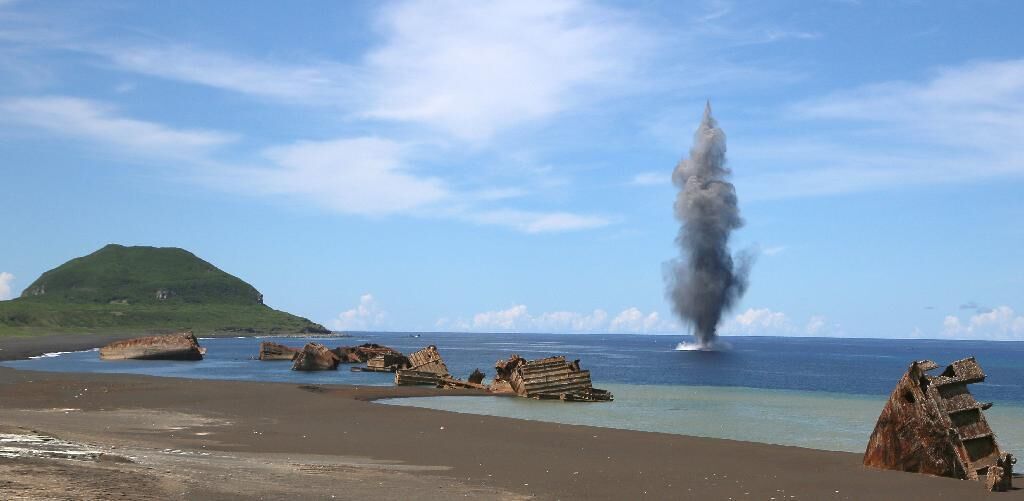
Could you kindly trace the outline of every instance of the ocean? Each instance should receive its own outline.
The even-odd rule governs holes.
[[[454,376],[465,378],[477,367],[492,377],[494,362],[515,353],[528,359],[563,354],[590,370],[595,386],[613,391],[614,403],[567,403],[492,396],[476,397],[449,396],[384,400],[384,405],[407,405],[458,412],[769,443],[839,451],[862,452],[885,400],[912,360],[930,359],[942,364],[974,355],[989,377],[986,382],[970,385],[976,399],[996,404],[986,414],[1003,449],[1024,454],[1024,342],[748,337],[724,337],[731,349],[716,352],[676,351],[680,336],[433,333],[361,333],[349,338],[310,338],[331,347],[376,342],[409,353],[430,344],[436,345]],[[5,362],[1,365],[32,370],[147,374],[156,376],[326,384],[393,385],[393,374],[351,372],[343,365],[339,371],[309,373],[289,371],[289,362],[261,362],[255,359],[260,338],[220,338],[200,340],[208,350],[205,361],[193,362],[139,361],[100,361],[96,351],[57,354],[28,360]],[[297,347],[308,339],[264,338]]]

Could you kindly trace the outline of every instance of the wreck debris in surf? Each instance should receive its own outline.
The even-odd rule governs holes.
[[[966,385],[984,381],[986,376],[974,358],[970,357],[951,363],[938,377],[926,374],[940,366],[927,359],[913,362],[892,393],[878,420],[867,446],[863,460],[864,466],[921,473],[963,479],[984,481],[990,491],[1005,491],[1011,488],[1015,458],[1000,448],[983,412],[993,404],[976,402]]]
[[[539,399],[558,399],[564,401],[577,401],[592,402],[613,400],[613,396],[609,391],[593,388],[589,370],[580,369],[579,359],[569,363],[564,356],[556,356],[534,360],[525,360],[514,353],[509,359],[498,361],[495,366],[497,374],[490,391],[512,393],[524,397]]]
[[[451,378],[448,368],[435,345],[430,345],[425,348],[409,355],[409,368],[396,370],[395,383],[400,386],[409,385],[421,385],[442,386],[442,379]]]

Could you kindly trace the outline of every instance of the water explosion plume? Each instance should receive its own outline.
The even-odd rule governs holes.
[[[728,311],[746,290],[752,255],[740,253],[735,263],[728,249],[730,233],[744,224],[739,212],[735,188],[727,179],[732,172],[725,166],[726,140],[725,135],[711,114],[711,108],[708,102],[688,158],[677,164],[672,176],[673,182],[679,189],[674,208],[676,218],[682,223],[676,241],[680,249],[680,258],[668,263],[665,271],[668,295],[674,312],[685,322],[693,326],[693,334],[702,348],[711,348],[717,336],[717,327],[724,312]]]

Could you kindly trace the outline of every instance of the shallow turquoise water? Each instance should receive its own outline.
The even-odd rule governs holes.
[[[616,401],[604,403],[567,403],[510,397],[468,397],[452,396],[391,399],[379,402],[392,405],[404,405],[472,414],[499,416],[553,422],[738,440],[861,453],[887,397],[786,390],[772,390],[736,387],[684,386],[610,384],[603,386],[614,393]],[[1001,446],[1009,451],[1024,452],[1024,406],[1005,405],[993,407],[986,414]]]

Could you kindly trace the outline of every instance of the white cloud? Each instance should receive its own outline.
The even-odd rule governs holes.
[[[620,88],[632,77],[649,36],[613,10],[576,0],[474,2],[414,0],[382,4],[373,23],[381,39],[352,65],[331,61],[286,62],[258,60],[187,45],[135,47],[121,43],[80,49],[103,56],[123,70],[202,85],[265,98],[339,108],[355,116],[426,125],[462,139],[483,140],[504,129],[548,117],[599,97],[606,88]]]
[[[786,251],[788,247],[780,245],[775,246],[758,247],[759,253],[768,256],[776,256]]]
[[[151,160],[174,166],[177,172],[191,171],[191,179],[222,190],[258,196],[272,195],[289,197],[340,213],[376,216],[399,214],[452,219],[506,227],[527,233],[548,233],[598,228],[612,223],[608,218],[562,211],[543,211],[483,207],[484,204],[526,195],[521,189],[490,188],[462,193],[453,191],[443,178],[415,172],[408,159],[412,146],[380,137],[352,137],[321,141],[302,141],[266,148],[261,152],[262,162],[242,165],[217,160],[217,148],[235,140],[235,136],[224,132],[173,128],[159,123],[128,118],[101,103],[85,99],[58,96],[37,98],[13,98],[0,101],[0,123],[27,125],[110,148],[116,154],[144,155]]]
[[[361,296],[359,305],[354,308],[345,311],[339,314],[332,322],[332,327],[337,330],[370,330],[385,326],[387,321],[387,313],[380,308],[372,294],[367,293]]]
[[[611,322],[608,329],[613,333],[644,333],[668,330],[674,330],[666,323],[661,320],[657,312],[644,313],[636,307],[631,307],[618,314]]]
[[[671,177],[669,172],[651,171],[636,174],[631,180],[629,184],[639,186],[670,185],[671,181]]]
[[[112,63],[125,70],[162,78],[187,82],[250,95],[287,101],[338,106],[351,100],[352,87],[356,81],[357,70],[353,67],[331,62],[316,62],[303,65],[276,61],[260,61],[187,45],[175,45],[142,47],[120,44],[108,46],[95,46],[84,49],[107,57]]]
[[[493,210],[469,211],[463,213],[458,217],[472,222],[510,227],[528,233],[544,233],[569,231],[599,228],[611,224],[611,220],[605,217],[564,212],[543,212],[508,209],[497,209]]]
[[[948,337],[955,338],[1001,340],[1024,340],[1024,316],[1017,314],[1011,307],[1003,305],[990,310],[973,315],[965,322],[956,316],[946,316],[943,322],[943,334]]]
[[[365,114],[372,117],[423,123],[445,130],[458,138],[485,139],[498,130],[552,115],[580,103],[590,91],[625,81],[632,74],[633,62],[642,55],[641,47],[647,36],[611,11],[588,3],[568,0],[537,2],[503,1],[485,3],[419,0],[397,3],[382,11],[377,21],[386,41],[366,56],[367,68],[377,90]]]
[[[1024,176],[1024,66],[1024,59],[972,63],[941,69],[923,81],[899,81],[878,83],[803,101],[791,107],[787,113],[795,119],[813,122],[813,126],[831,132],[797,138],[770,139],[762,143],[739,145],[732,160],[741,162],[759,160],[787,166],[760,174],[744,175],[736,180],[748,200],[828,195],[871,190],[901,185],[960,182],[1010,175]],[[872,145],[868,150],[861,145],[866,141]]]
[[[61,96],[11,98],[0,101],[0,107],[3,117],[0,121],[15,124],[32,126],[70,137],[91,140],[136,152],[169,156],[185,156],[234,141],[235,135],[216,131],[174,128],[156,123],[122,117],[111,108],[90,100]]]
[[[519,304],[506,309],[476,313],[471,320],[441,318],[435,325],[440,329],[448,329],[460,331],[497,332],[594,333],[600,332],[619,333],[646,333],[679,331],[678,325],[672,322],[663,321],[656,312],[644,313],[635,307],[628,308],[610,320],[607,312],[600,309],[587,313],[564,311],[545,312],[538,315],[531,314],[525,305]]]
[[[12,298],[12,292],[11,285],[15,278],[15,276],[8,272],[0,272],[0,300],[6,300]]]
[[[719,332],[723,335],[769,336],[823,336],[840,337],[845,333],[839,324],[830,323],[826,317],[819,315],[811,316],[802,327],[785,313],[765,308],[750,308],[723,322]]]
[[[809,335],[816,335],[823,332],[827,325],[826,317],[821,316],[812,316],[808,321],[805,328],[805,332]]]
[[[753,335],[784,335],[789,333],[794,329],[786,314],[765,308],[751,308],[741,313],[736,315],[722,326],[721,330],[722,334]]]
[[[412,175],[405,163],[403,145],[384,139],[367,137],[318,142],[303,142],[268,149],[265,154],[277,167],[268,169],[248,169],[239,181],[267,193],[287,194],[314,198],[319,204],[341,212],[368,215],[379,215],[408,212],[419,207],[443,200],[450,195],[441,179]]]

